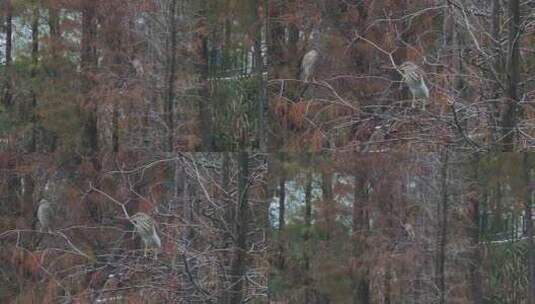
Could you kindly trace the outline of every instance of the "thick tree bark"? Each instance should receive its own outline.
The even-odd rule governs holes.
[[[518,104],[519,98],[518,84],[520,80],[520,36],[521,32],[520,28],[521,24],[520,9],[520,0],[509,0],[510,25],[508,41],[509,39],[509,48],[507,70],[507,99],[502,119],[503,152],[510,152],[514,150],[514,145],[518,113],[519,108]]]
[[[5,81],[3,85],[3,94],[2,99],[3,104],[7,107],[11,106],[13,101],[11,80],[12,74],[11,68],[12,60],[12,7],[11,0],[7,0],[4,5],[5,5],[5,35],[6,39],[5,48],[5,63],[6,77]]]

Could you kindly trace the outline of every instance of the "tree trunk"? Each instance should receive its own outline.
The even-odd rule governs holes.
[[[230,177],[231,165],[230,152],[223,152],[222,169],[222,185],[224,193],[223,194],[223,200],[225,208],[225,221],[229,227],[226,230],[231,234],[235,233],[232,224],[235,219],[235,204],[231,201],[229,193],[231,192],[230,183]]]
[[[391,285],[392,277],[390,261],[385,261],[385,265],[384,286],[384,304],[393,304],[392,301],[391,295],[392,287]]]
[[[12,59],[12,7],[11,0],[7,0],[5,3],[5,35],[6,39],[5,48],[5,63],[6,77],[3,89],[3,103],[6,107],[10,107],[12,104],[12,86],[11,88],[12,79],[11,81],[12,75],[11,67]]]
[[[322,175],[322,190],[323,210],[325,225],[326,240],[329,240],[331,236],[331,232],[334,227],[334,215],[335,217],[333,194],[333,174],[330,172],[323,172]]]
[[[97,106],[95,99],[90,96],[90,92],[93,86],[92,73],[94,73],[97,66],[96,43],[97,26],[96,15],[96,4],[91,0],[86,0],[83,2],[82,17],[81,61],[82,77],[82,91],[85,100],[82,106],[81,113],[83,129],[82,143],[83,151],[95,159],[96,154],[98,151]]]
[[[167,122],[168,132],[167,145],[167,149],[170,153],[174,151],[175,116],[175,93],[176,71],[177,35],[177,26],[176,9],[177,0],[172,0],[170,5],[169,14],[169,25],[170,31],[169,44],[169,48],[167,52],[167,66],[168,70],[165,115]]]
[[[129,30],[125,25],[126,21],[126,15],[123,7],[120,6],[119,3],[111,2],[108,8],[109,12],[102,20],[102,34],[105,45],[103,64],[111,73],[116,80],[114,80],[114,88],[117,93],[115,98],[112,99],[111,135],[112,133],[111,144],[112,152],[117,153],[120,147],[119,120],[120,107],[123,96],[122,91],[128,77],[127,60],[125,59],[128,42],[128,35],[124,34]],[[125,135],[130,132],[127,128]]]
[[[238,202],[238,210],[236,226],[236,238],[237,240],[231,270],[231,275],[232,285],[231,290],[230,303],[235,304],[242,303],[243,295],[243,278],[245,270],[247,243],[248,225],[248,218],[249,208],[248,204],[249,160],[249,153],[242,151],[238,153],[239,174],[238,175],[238,191],[239,195]]]
[[[509,43],[509,47],[507,73],[507,100],[503,114],[502,125],[503,147],[503,152],[512,152],[514,149],[514,143],[516,131],[518,106],[518,84],[520,80],[520,49],[519,45],[521,40],[520,37],[521,32],[520,28],[521,24],[520,9],[520,0],[511,0],[509,2],[510,22],[509,35],[508,39]]]
[[[38,4],[34,4],[32,20],[32,47],[31,56],[32,60],[31,77],[34,84],[36,83],[37,70],[39,50],[39,16],[40,12]],[[32,131],[29,150],[31,152],[35,152],[37,148],[37,113],[36,115],[37,107],[37,96],[35,88],[32,85],[31,94],[31,115]]]
[[[279,268],[284,270],[285,264],[285,254],[284,250],[285,244],[284,236],[285,224],[285,209],[286,183],[286,179],[284,175],[280,177],[279,186],[279,243]],[[283,160],[280,161],[283,162]]]
[[[257,99],[258,122],[256,140],[257,147],[261,151],[267,151],[267,141],[266,118],[268,110],[267,105],[267,80],[264,76],[264,72],[266,72],[266,67],[264,63],[264,57],[262,54],[262,31],[265,27],[264,17],[258,14],[259,10],[265,11],[266,5],[266,0],[253,0],[254,5],[252,6],[254,10],[255,20],[254,55],[254,72],[257,79],[257,90],[258,88]]]
[[[532,164],[530,164],[529,153],[524,151],[523,156],[523,165],[525,188],[524,208],[526,220],[526,235],[528,242],[527,261],[528,259],[528,295],[527,293],[528,304],[535,304],[535,243],[533,239],[534,234],[533,227],[533,215],[532,211],[533,197],[533,191],[531,190],[531,186]]]
[[[50,65],[51,69],[51,73],[53,77],[58,76],[58,72],[60,53],[60,40],[61,36],[60,29],[60,10],[53,5],[55,4],[50,3],[48,9],[48,24],[50,35],[51,44],[50,48],[52,61]]]
[[[305,232],[303,236],[303,258],[304,280],[304,284],[305,288],[304,293],[304,304],[311,303],[312,299],[312,291],[311,287],[312,283],[312,277],[310,271],[310,256],[311,252],[310,239],[311,230],[312,208],[311,202],[312,198],[311,196],[312,192],[312,173],[308,169],[306,173],[305,188],[305,217],[304,215]]]
[[[60,52],[61,33],[60,28],[60,10],[52,3],[48,3],[48,25],[50,36],[50,51],[51,55],[50,60],[47,64],[49,70],[50,76],[50,82],[52,86],[56,86],[56,80],[59,75],[60,71],[59,70],[61,65],[60,62],[61,55]],[[44,136],[43,141],[44,145],[53,153],[56,149],[56,143],[57,139],[56,135],[52,132],[46,132],[42,135]]]
[[[352,213],[353,246],[353,261],[355,264],[357,260],[366,250],[364,243],[368,236],[368,230],[367,203],[368,201],[366,185],[366,177],[362,175],[362,173],[355,170],[354,181],[354,195]],[[357,269],[354,264],[352,267],[352,276],[351,274],[352,288],[353,304],[370,304],[370,289],[368,275],[368,270]]]
[[[470,255],[469,271],[472,299],[472,303],[477,304],[483,304],[481,265],[480,235],[480,202],[479,171],[479,158],[476,154],[476,157],[470,159],[473,165],[473,170],[472,168],[473,175],[469,180],[470,186],[468,192],[473,194],[467,198],[471,207],[472,213],[471,224],[469,230],[469,234],[471,241],[473,250]]]
[[[439,226],[437,255],[436,282],[439,294],[439,304],[446,304],[446,295],[445,272],[446,255],[447,235],[447,227],[448,223],[447,219],[448,215],[448,165],[448,148],[446,148],[441,158],[441,163],[442,167],[441,174],[441,201],[440,205],[437,209],[437,218],[440,219]]]
[[[224,245],[225,251],[223,255],[224,266],[230,268],[232,267],[232,245],[233,245],[232,240],[235,235],[236,205],[232,200],[230,196],[231,188],[231,154],[228,152],[222,152],[222,171],[221,182],[223,193],[222,201],[224,208]],[[224,304],[231,304],[230,299],[232,295],[229,291],[221,295],[220,302]],[[223,282],[224,285],[227,282]]]
[[[492,47],[496,50],[493,54],[495,58],[493,64],[495,74],[495,78],[499,77],[498,71],[502,71],[502,64],[503,56],[500,43],[501,23],[500,21],[501,17],[501,7],[500,0],[492,0],[492,36],[495,42]],[[490,94],[492,102],[489,105],[489,123],[491,138],[493,146],[493,150],[499,151],[498,144],[498,137],[499,139],[498,129],[500,118],[500,106],[498,101],[500,100],[500,79],[494,79],[496,80],[492,85],[492,90]]]
[[[200,17],[197,27],[205,29],[197,32],[197,37],[199,48],[200,61],[197,65],[197,71],[200,77],[199,80],[201,84],[198,94],[199,96],[199,124],[201,136],[201,151],[208,152],[214,152],[214,143],[212,119],[211,102],[208,78],[209,76],[208,64],[209,60],[208,39],[208,35],[206,32],[206,28],[208,26],[206,18],[207,14],[207,0],[201,0],[200,4],[201,8],[198,14]]]
[[[267,25],[268,29],[267,41],[268,47],[268,71],[269,79],[281,79],[281,71],[283,66],[284,56],[284,45],[285,29],[280,19],[283,14],[283,1],[269,1],[269,13]],[[283,143],[281,140],[284,136],[287,128],[284,128],[281,135],[276,135],[272,132],[268,132],[268,144],[273,148],[279,148]],[[274,96],[275,92],[270,90],[270,96]],[[270,116],[268,119],[270,121],[274,118]]]

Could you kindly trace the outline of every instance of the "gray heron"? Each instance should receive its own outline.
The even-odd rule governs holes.
[[[419,66],[412,62],[408,61],[399,66],[399,70],[402,76],[404,83],[408,86],[413,98],[411,104],[414,109],[415,105],[415,101],[418,100],[422,102],[422,110],[426,110],[425,109],[426,102],[429,97],[429,90],[425,82],[424,78],[425,74],[423,70],[421,70]]]
[[[50,233],[52,231],[54,223],[54,219],[56,215],[56,208],[55,204],[45,199],[41,199],[39,202],[39,205],[37,213],[37,217],[39,221],[40,225],[40,231],[42,232],[46,231]]]
[[[161,248],[161,240],[157,233],[156,228],[155,222],[147,213],[139,212],[130,218],[131,222],[134,224],[135,230],[141,238],[144,244],[144,256],[147,256],[147,251],[151,248]]]
[[[312,49],[305,54],[302,59],[300,68],[299,79],[305,82],[309,82],[312,77],[313,74],[317,63],[319,58],[319,53],[316,49]]]

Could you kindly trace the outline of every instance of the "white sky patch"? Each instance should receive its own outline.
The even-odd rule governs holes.
[[[304,182],[300,182],[305,180],[304,175],[296,177],[296,179],[301,181],[290,180],[286,182],[285,216],[286,223],[304,222],[305,195]],[[273,227],[278,227],[279,223],[279,190],[278,186],[274,196],[271,198],[269,212],[270,210],[270,221]],[[318,175],[313,175],[311,199],[312,203],[312,213],[316,208],[317,201],[322,199],[321,179]],[[351,207],[353,200],[353,191],[348,191],[347,195],[343,195],[334,194],[334,199],[339,206],[346,207]],[[336,184],[343,184],[344,186],[353,184],[353,178],[351,177],[335,174],[333,178],[333,188],[336,188]],[[341,213],[337,219],[345,222],[347,216],[352,214],[345,214]]]

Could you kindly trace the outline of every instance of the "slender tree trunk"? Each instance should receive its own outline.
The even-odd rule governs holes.
[[[200,0],[200,10],[198,14],[199,19],[198,24],[198,28],[204,28],[203,31],[199,31],[196,38],[197,38],[199,47],[198,51],[200,60],[197,64],[197,71],[200,77],[199,78],[201,85],[198,93],[199,97],[199,115],[201,139],[201,150],[207,152],[212,152],[215,150],[215,146],[213,132],[213,119],[211,107],[210,85],[208,80],[209,76],[209,65],[208,34],[206,31],[208,26],[207,15],[207,0]]]
[[[503,152],[510,152],[514,150],[514,143],[516,132],[517,119],[519,107],[518,106],[518,84],[520,80],[520,36],[521,32],[520,28],[521,24],[520,9],[520,0],[509,0],[510,25],[508,41],[509,39],[509,47],[507,71],[507,100],[503,114],[502,125],[503,147]]]
[[[35,86],[36,81],[39,50],[39,16],[40,12],[38,4],[34,4],[32,20],[32,47],[31,56],[32,60],[31,77]],[[31,115],[32,131],[29,152],[35,152],[37,148],[37,96],[35,87],[32,86],[31,93]]]
[[[493,46],[496,51],[493,54],[495,58],[493,63],[493,67],[495,72],[495,77],[499,77],[498,71],[502,71],[502,64],[503,56],[500,43],[501,23],[500,21],[501,17],[501,7],[500,0],[492,0],[492,35],[495,41],[496,41]],[[498,131],[498,127],[500,123],[500,107],[499,103],[500,97],[500,84],[497,82],[502,79],[496,79],[492,86],[492,90],[490,94],[492,101],[489,105],[489,125],[491,132],[491,137],[493,145],[493,150],[499,151],[498,144],[497,146],[499,136]]]
[[[239,195],[238,202],[238,208],[236,232],[236,237],[237,241],[234,254],[234,258],[232,263],[231,272],[232,287],[231,290],[230,303],[235,304],[241,303],[243,299],[243,278],[245,270],[247,244],[248,224],[248,218],[249,208],[248,204],[249,158],[248,152],[242,151],[238,153],[239,174],[238,175],[238,191]]]
[[[268,71],[269,79],[280,79],[283,66],[284,56],[284,45],[285,29],[280,19],[283,14],[283,1],[270,1],[269,3],[268,30],[267,40],[268,48]],[[284,144],[281,140],[284,136],[286,128],[284,128],[281,135],[277,136],[272,132],[268,132],[268,143],[270,147],[277,148]],[[275,91],[270,91],[270,96],[274,95]],[[271,115],[268,120],[271,120]]]
[[[472,303],[477,304],[482,304],[483,302],[481,263],[480,234],[480,193],[481,189],[479,183],[479,158],[477,155],[471,159],[473,170],[472,168],[473,176],[469,180],[470,185],[468,189],[472,195],[468,197],[468,201],[471,207],[472,215],[471,224],[469,230],[469,234],[471,241],[473,250],[470,255],[471,255],[469,267],[470,280],[472,299]]]
[[[12,80],[12,72],[11,68],[12,60],[12,7],[11,0],[7,0],[4,5],[5,5],[5,35],[6,39],[5,48],[5,63],[6,77],[5,82],[3,85],[3,104],[7,107],[12,106],[12,86],[11,88]]]
[[[285,231],[285,213],[286,183],[286,179],[284,175],[280,177],[279,184],[279,230],[279,268],[284,270],[285,264],[285,249],[284,251],[285,243],[284,233]],[[281,160],[282,163],[285,160]]]
[[[52,5],[48,9],[49,18],[48,19],[48,24],[50,33],[51,41],[51,50],[53,59],[57,59],[59,55],[60,30],[60,10]]]
[[[262,226],[265,232],[266,239],[271,239],[271,233],[270,208],[270,203],[273,196],[274,191],[274,183],[276,172],[274,172],[275,160],[274,153],[268,153],[265,158],[266,166],[266,176],[265,180],[263,198],[265,198],[261,213],[263,226]]]
[[[129,28],[125,26],[126,20],[124,8],[119,5],[119,3],[111,2],[109,7],[109,12],[102,20],[102,34],[105,45],[103,63],[112,73],[116,79],[114,82],[114,89],[120,93],[112,101],[112,115],[111,119],[112,124],[111,128],[112,140],[111,146],[112,152],[117,153],[120,147],[119,120],[119,116],[121,101],[122,91],[128,75],[127,62],[125,59],[128,42],[128,35],[125,35]]]
[[[167,146],[168,152],[174,152],[175,115],[175,93],[176,71],[177,59],[176,61],[177,45],[177,20],[176,16],[177,12],[177,0],[172,0],[170,4],[169,13],[169,29],[170,27],[169,48],[167,54],[167,65],[168,71],[167,84],[166,105],[165,107],[166,111],[165,116],[166,116],[168,131]]]
[[[390,261],[385,261],[386,266],[385,264],[384,287],[384,304],[393,304],[391,296],[392,288],[391,284],[392,278],[391,268]]]
[[[85,153],[92,155],[95,164],[95,157],[98,150],[97,107],[97,103],[89,94],[93,86],[92,73],[94,73],[97,66],[96,43],[97,26],[96,15],[96,4],[91,0],[84,0],[82,14],[82,29],[81,52],[82,84],[82,90],[85,99],[81,109],[82,113],[83,131],[82,145]]]
[[[61,49],[60,44],[61,40],[60,21],[60,9],[55,6],[54,3],[49,3],[48,10],[48,25],[50,36],[50,51],[51,55],[49,61],[46,65],[49,70],[50,76],[50,81],[49,83],[53,86],[55,86],[60,72],[59,70],[61,65],[60,62],[61,55],[60,52]],[[42,135],[44,136],[43,141],[44,145],[52,152],[56,150],[56,144],[57,138],[55,134],[51,132],[47,132]]]
[[[331,231],[334,227],[334,217],[335,213],[333,209],[334,209],[333,189],[333,174],[330,172],[323,172],[322,175],[322,193],[324,218],[326,226],[325,232],[326,234],[326,239],[329,240],[331,236]]]
[[[368,236],[367,200],[368,201],[366,185],[366,177],[362,175],[359,171],[355,170],[354,181],[354,196],[352,214],[353,246],[353,258],[355,262],[362,256],[366,249],[364,243]],[[370,304],[370,289],[368,275],[368,270],[358,269],[353,265],[351,278],[352,282],[353,304]]]
[[[292,78],[299,79],[300,75],[300,67],[303,54],[311,49],[299,50],[298,46],[300,30],[295,23],[292,23],[287,26],[286,30],[288,33],[288,41],[286,46],[288,53],[283,60],[283,64],[287,66],[289,70],[289,75],[281,76],[284,78]],[[287,95],[290,100],[297,102],[299,98],[303,97],[309,87],[308,83],[304,85],[297,82],[290,82],[286,84],[287,88]],[[284,10],[289,12],[291,7],[297,7],[296,0],[291,0]],[[292,13],[296,14],[299,12],[292,11]]]
[[[232,201],[230,196],[231,188],[231,154],[228,152],[222,152],[222,169],[221,182],[224,193],[223,194],[222,200],[224,207],[224,240],[225,238],[224,266],[230,268],[232,267],[232,260],[233,256],[232,245],[232,240],[235,235],[236,209],[236,203]],[[231,291],[221,294],[220,302],[224,304],[231,304],[230,300],[232,295]],[[225,285],[226,281],[222,283]]]
[[[532,165],[530,161],[529,152],[523,152],[523,165],[525,188],[524,208],[526,220],[526,235],[528,239],[528,249],[527,253],[528,267],[528,288],[527,293],[528,304],[535,304],[535,243],[533,239],[534,234],[533,221],[533,213],[532,209],[533,203],[533,192],[531,188]]]
[[[260,151],[267,151],[267,141],[266,118],[268,110],[267,105],[267,80],[264,76],[264,72],[266,72],[266,67],[264,63],[264,57],[262,53],[262,31],[265,27],[265,17],[258,14],[259,10],[264,11],[267,6],[267,0],[252,0],[254,5],[252,6],[254,10],[255,19],[254,58],[254,62],[253,69],[256,76],[258,93],[257,94],[257,99],[258,125],[257,127],[256,142]]]
[[[305,214],[304,216],[305,232],[303,236],[303,244],[304,242],[303,251],[303,259],[304,281],[305,290],[304,291],[304,304],[311,303],[312,299],[312,276],[310,272],[310,257],[311,253],[310,238],[311,231],[312,209],[312,196],[311,198],[312,190],[312,172],[308,169],[306,173],[305,186]]]
[[[223,195],[223,201],[225,204],[225,219],[228,224],[227,230],[231,234],[235,233],[232,224],[235,219],[235,204],[231,201],[229,193],[231,192],[230,185],[230,179],[231,161],[229,152],[223,152],[222,169],[222,184],[224,192]]]
[[[448,225],[447,219],[448,215],[448,177],[449,159],[448,161],[449,154],[447,147],[441,158],[441,163],[442,167],[441,172],[441,200],[440,205],[437,209],[438,211],[437,217],[440,221],[439,226],[437,255],[436,282],[439,294],[439,304],[446,304],[446,293],[445,274],[446,252]]]

